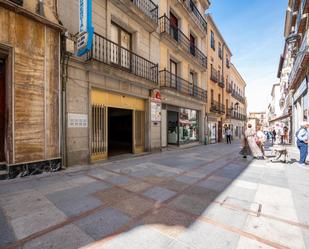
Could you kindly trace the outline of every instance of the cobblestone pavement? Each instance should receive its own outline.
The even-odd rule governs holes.
[[[290,248],[294,249],[309,248],[309,170],[291,164],[273,163],[269,161],[253,161],[239,156],[240,144],[235,143],[231,145],[221,144],[202,146],[181,150],[176,150],[92,166],[83,166],[52,174],[0,182],[0,247],[34,249],[54,248],[65,249],[71,248],[138,249],[155,249],[159,248],[170,249],[221,249]]]

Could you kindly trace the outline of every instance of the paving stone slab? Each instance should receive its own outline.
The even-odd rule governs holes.
[[[128,216],[121,212],[115,209],[111,208],[107,208],[94,214],[88,216],[74,223],[90,236],[96,240],[98,240],[110,235],[118,229],[127,224],[130,220]]]
[[[52,193],[47,195],[47,198],[51,201],[55,203],[58,203],[62,201],[67,200],[86,197],[84,196],[89,195],[99,191],[102,191],[111,187],[109,184],[101,182],[95,182],[93,183],[87,184],[83,186],[72,188],[65,190],[57,192]]]
[[[202,186],[201,187],[213,190],[217,192],[221,192],[225,189],[231,184],[231,180],[227,178],[223,177],[221,177],[213,176],[209,178],[198,183],[198,186]]]
[[[282,245],[289,248],[305,248],[302,232],[300,228],[278,221],[261,217],[248,216],[248,218],[244,227],[243,230],[247,232],[252,233],[260,237],[274,242]]]
[[[144,225],[145,226],[136,227],[118,236],[104,244],[104,249],[118,249],[122,248],[131,249],[158,249],[169,248],[169,246],[173,240],[166,236],[156,230]]]
[[[29,210],[29,214],[15,219],[11,219],[11,225],[13,229],[17,239],[21,239],[47,228],[62,222],[66,220],[66,216],[52,204],[48,205],[41,209]]]
[[[212,249],[235,249],[237,245],[239,239],[239,235],[219,228],[210,224],[204,222],[196,221],[187,229],[181,234],[176,239],[194,248],[199,249],[211,248]]]
[[[159,187],[154,187],[150,189],[149,189],[143,193],[146,196],[155,200],[159,202],[163,202],[168,199],[175,195],[176,193],[176,192],[169,190],[165,188]]]
[[[139,216],[152,209],[155,208],[155,202],[150,200],[147,200],[136,195],[130,195],[130,197],[125,199],[120,200],[112,204],[112,207],[117,209],[129,216],[131,217],[135,217]]]
[[[211,203],[212,201],[206,198],[197,198],[193,196],[185,195],[180,195],[169,203],[168,206],[175,209],[179,209],[189,213],[191,213],[195,215],[202,215]]]
[[[1,208],[0,206],[0,248],[6,245],[15,241],[16,240],[13,229],[12,228],[9,221],[8,221]]]
[[[26,243],[23,247],[23,249],[43,249],[47,248],[58,249],[74,249],[82,247],[87,245],[94,241],[91,237],[82,231],[75,225],[68,225],[44,235],[31,241]]]
[[[178,235],[187,229],[194,221],[191,216],[166,208],[160,208],[160,209],[146,217],[142,220],[146,226],[147,225],[148,225],[156,229],[165,235],[174,237]]]
[[[79,215],[80,213],[85,212],[100,206],[103,204],[101,201],[94,197],[90,196],[76,196],[78,197],[68,198],[70,199],[59,200],[55,202],[53,202],[55,206],[63,212],[67,217]]]
[[[239,242],[238,240],[238,244],[236,248],[237,249],[272,249],[275,247],[272,247],[257,241],[252,239],[249,239],[245,237],[240,237]]]

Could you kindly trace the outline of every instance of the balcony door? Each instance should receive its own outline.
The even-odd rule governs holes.
[[[111,39],[113,43],[112,42],[110,50],[111,56],[111,62],[120,66],[124,68],[129,69],[131,68],[131,46],[132,48],[131,41],[131,34],[123,29],[117,25],[112,23],[111,28]]]
[[[5,116],[5,103],[6,98],[5,94],[6,90],[5,85],[5,62],[4,60],[0,58],[0,163],[5,161],[5,146],[4,148],[5,142],[5,125],[6,121]]]
[[[170,29],[171,35],[177,42],[178,40],[178,21],[177,17],[170,12]]]
[[[195,38],[191,33],[190,35],[190,52],[194,57],[195,55],[195,42],[196,44]]]
[[[178,73],[177,70],[177,63],[175,61],[171,60],[170,59],[170,64],[171,80],[170,78],[171,82],[170,83],[173,88],[177,89],[181,86],[178,85],[177,78]]]

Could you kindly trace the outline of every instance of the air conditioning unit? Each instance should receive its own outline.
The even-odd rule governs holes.
[[[22,6],[23,4],[23,0],[10,0],[11,2],[15,2],[14,3]]]

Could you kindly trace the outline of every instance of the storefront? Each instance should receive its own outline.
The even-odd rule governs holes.
[[[166,144],[163,144],[163,147],[169,145],[181,145],[196,142],[198,142],[200,137],[199,136],[199,111],[191,109],[167,105],[163,105],[162,116],[162,136],[166,136],[166,139],[162,138],[163,141],[166,141]],[[166,130],[166,132],[163,131]]]
[[[145,147],[145,100],[143,99],[108,92],[95,89],[91,91],[91,139],[91,161],[104,160],[111,156],[130,153],[140,153],[144,151]]]
[[[293,125],[292,134],[295,134],[296,130],[299,129],[301,122],[306,121],[308,121],[308,86],[305,78],[296,91],[293,96],[293,122],[292,120]]]
[[[213,144],[213,143],[217,143],[218,139],[218,124],[217,119],[212,117],[208,117],[208,143]]]

